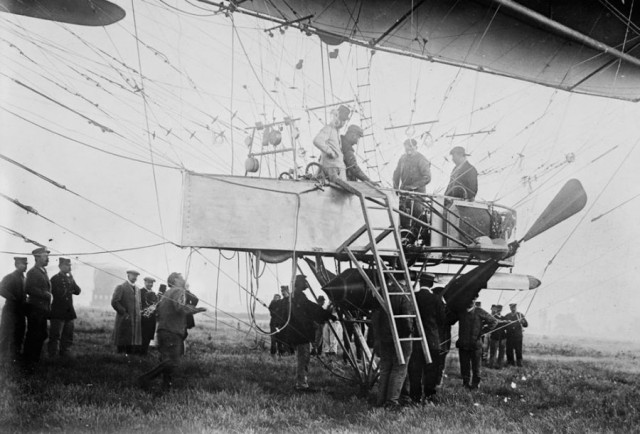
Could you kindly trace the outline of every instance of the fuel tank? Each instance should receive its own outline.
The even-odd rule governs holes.
[[[326,284],[322,289],[327,295],[332,303],[342,309],[350,311],[367,311],[377,307],[378,303],[375,297],[371,292],[358,270],[353,267],[344,271]],[[375,272],[372,270],[364,270],[372,281],[376,282]]]

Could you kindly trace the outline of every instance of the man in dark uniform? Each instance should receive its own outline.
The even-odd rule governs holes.
[[[153,285],[156,279],[149,277],[144,277],[144,287],[140,289],[141,299],[141,337],[142,341],[139,352],[142,355],[147,355],[150,342],[154,337],[156,325],[156,314],[152,307],[157,303],[158,299],[153,290]]]
[[[57,356],[70,356],[69,350],[73,342],[74,322],[77,316],[73,306],[73,301],[72,296],[80,294],[81,290],[71,274],[71,263],[70,259],[59,257],[59,266],[60,272],[51,278],[51,290],[53,297],[51,308],[49,337],[48,348],[48,354],[51,359]]]
[[[432,362],[427,365],[422,346],[418,341],[414,346],[409,365],[410,398],[417,403],[422,401],[423,393],[425,399],[430,402],[434,402],[436,398],[436,387],[438,386],[440,353],[440,329],[446,321],[444,304],[439,296],[433,293],[429,287],[423,286],[415,295]]]
[[[371,182],[370,178],[362,171],[357,162],[354,147],[363,135],[363,129],[356,125],[350,125],[347,129],[345,134],[341,136],[341,142],[344,161],[346,168],[347,181],[358,181]]]
[[[505,357],[506,341],[506,327],[503,316],[501,315],[502,309],[502,305],[495,305],[495,312],[491,314],[499,321],[499,325],[490,335],[490,349],[489,368],[501,369]]]
[[[49,264],[49,252],[46,248],[42,247],[32,251],[35,261],[35,265],[27,272],[25,282],[25,291],[27,295],[27,330],[24,345],[23,357],[27,364],[36,364],[40,359],[43,343],[48,338],[47,327],[47,320],[50,313],[52,296],[51,291],[51,284],[45,267]]]
[[[432,291],[438,304],[442,306],[441,308],[445,311],[445,321],[439,324],[440,351],[438,357],[438,375],[436,385],[442,385],[443,381],[446,359],[451,348],[451,325],[458,319],[452,312],[448,311],[443,297],[444,287],[434,287]]]
[[[270,338],[271,342],[270,349],[270,353],[272,357],[279,356],[281,355],[281,345],[278,340],[275,336],[278,330],[278,326],[281,325],[277,307],[282,297],[279,294],[275,294],[273,298],[268,307],[270,314]]]
[[[504,316],[504,320],[508,321],[506,342],[507,360],[507,364],[514,366],[514,353],[515,355],[515,362],[520,368],[522,365],[522,359],[523,327],[528,327],[528,322],[522,313],[517,312],[517,304],[515,303],[509,304],[511,312]]]
[[[187,317],[205,311],[205,308],[197,308],[187,303],[187,283],[180,273],[173,272],[168,276],[167,283],[169,288],[161,299],[157,306],[158,322],[158,347],[161,357],[161,363],[138,378],[138,383],[142,388],[147,388],[152,380],[162,374],[163,380],[163,388],[167,389],[171,387],[172,376],[179,363],[180,358],[184,353],[184,343],[187,333]]]
[[[451,174],[450,181],[445,192],[445,196],[460,198],[471,201],[474,200],[478,190],[478,174],[476,169],[468,162],[466,157],[469,156],[463,147],[457,146],[450,151],[455,166]]]
[[[27,268],[27,257],[14,257],[15,271],[5,276],[0,283],[0,296],[5,297],[5,303],[2,310],[2,316],[0,322],[0,358],[4,360],[11,360],[15,361],[19,359],[23,344],[26,325],[25,322],[25,314],[26,294],[24,288],[24,274]]]
[[[480,337],[482,333],[482,329],[485,324],[493,328],[499,323],[495,318],[472,302],[469,308],[459,313],[459,338],[455,346],[459,349],[460,370],[464,388],[477,389],[481,380],[480,371],[482,351],[482,345]]]

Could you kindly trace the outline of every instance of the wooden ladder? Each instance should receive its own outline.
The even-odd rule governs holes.
[[[394,216],[394,212],[387,195],[380,191],[380,196],[370,197],[359,193],[364,220],[364,225],[348,238],[338,250],[340,252],[346,252],[357,268],[367,285],[387,314],[390,322],[392,335],[397,356],[401,364],[406,364],[401,345],[404,341],[420,341],[422,346],[427,363],[431,363],[428,345],[412,285],[408,267],[402,246],[402,242],[398,224]],[[370,251],[373,256],[376,274],[380,289],[380,293],[356,258],[356,254],[361,255],[366,254]],[[400,297],[406,297],[413,307],[413,314],[395,314],[391,307],[391,297]],[[413,319],[415,323],[414,336],[401,338],[398,333],[396,319]],[[389,225],[385,227],[378,227],[372,226],[369,211],[385,209],[388,217]],[[363,249],[352,249],[351,245],[366,232],[368,236],[369,242]],[[382,248],[378,245],[392,233],[394,241],[395,248]],[[396,267],[387,266],[381,256],[394,256]],[[387,278],[399,288],[401,292],[390,292]],[[397,281],[404,279],[407,285],[402,285]]]

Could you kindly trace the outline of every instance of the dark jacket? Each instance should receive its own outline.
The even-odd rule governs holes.
[[[426,192],[426,185],[431,181],[430,162],[421,154],[417,152],[411,155],[403,154],[400,158],[397,166],[393,174],[393,185],[394,189],[398,189],[414,191],[424,193]]]
[[[388,315],[381,307],[373,311],[372,320],[372,328],[376,339],[375,343],[377,352],[380,353],[380,346],[394,345],[393,337]],[[392,312],[396,315],[408,315],[416,313],[407,296],[401,296],[395,295],[390,297]],[[402,338],[410,337],[413,332],[414,319],[410,318],[399,318],[395,320],[399,337]]]
[[[478,174],[476,169],[466,159],[464,162],[452,170],[450,181],[445,192],[445,196],[449,196],[466,199],[471,201],[474,200],[478,190]]]
[[[446,322],[445,307],[442,298],[433,293],[429,288],[423,288],[415,294],[415,296],[421,319],[429,347],[430,351],[437,350],[441,344],[440,331],[442,327]]]
[[[507,328],[505,323],[504,322],[504,317],[500,315],[496,314],[497,315],[493,315],[498,321],[499,322],[495,330],[490,333],[490,338],[494,341],[498,341],[502,340],[506,338]]]
[[[51,285],[46,271],[37,266],[33,266],[26,274],[25,285],[25,291],[27,295],[27,303],[32,311],[37,311],[48,315],[51,308]]]
[[[370,178],[366,175],[358,165],[354,149],[353,148],[353,144],[349,144],[345,142],[344,136],[341,136],[341,143],[344,161],[346,169],[347,180],[352,181],[365,181],[370,182]]]
[[[157,331],[164,330],[179,335],[184,339],[187,335],[188,319],[191,315],[192,319],[195,306],[187,303],[187,290],[173,287],[166,291],[157,306]]]
[[[332,315],[330,312],[324,309],[316,303],[310,301],[303,292],[295,294],[291,302],[291,317],[288,325],[275,336],[283,342],[290,345],[298,345],[315,341],[315,333],[316,325],[313,323],[322,323],[330,319]],[[284,299],[279,302],[286,300],[289,304],[289,299]]]
[[[459,337],[455,347],[465,350],[474,350],[479,349],[483,346],[480,339],[482,332],[483,324],[487,324],[492,328],[496,326],[498,322],[495,318],[481,308],[476,307],[472,310],[459,312]]]
[[[26,294],[24,286],[25,280],[23,273],[18,270],[16,270],[5,276],[0,282],[0,295],[6,299],[5,305],[22,310],[26,301]]]
[[[519,312],[513,313],[511,312],[504,316],[504,320],[508,321],[509,325],[506,327],[506,331],[507,339],[522,339],[523,335],[523,327],[528,327],[528,323],[524,315]]]
[[[74,309],[72,296],[80,294],[81,290],[72,277],[69,277],[61,272],[51,277],[51,290],[53,297],[50,316],[51,319],[68,320],[73,320],[77,318],[76,313]]]

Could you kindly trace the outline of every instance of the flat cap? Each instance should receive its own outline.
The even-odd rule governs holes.
[[[157,280],[151,277],[145,277],[143,280],[147,282],[154,282]]]
[[[510,307],[513,306],[517,306],[517,303],[510,303],[509,305]]]
[[[59,260],[59,266],[64,265],[71,265],[71,260],[67,258],[60,257]]]
[[[457,147],[452,148],[450,152],[450,154],[458,154],[468,156],[470,156],[470,154],[467,154],[465,148],[460,146],[455,146]]]
[[[43,247],[38,247],[40,248],[35,249],[32,251],[32,255],[38,255],[45,254],[49,254],[50,252],[47,248]]]
[[[138,271],[134,270],[128,270],[127,269],[126,274],[132,274],[138,276],[140,273]]]
[[[14,262],[19,263],[26,263],[28,262],[28,258],[26,257],[14,257]]]
[[[352,124],[347,128],[346,133],[353,133],[357,135],[358,137],[362,137],[364,135],[364,131],[363,130],[360,126],[354,125]]]

